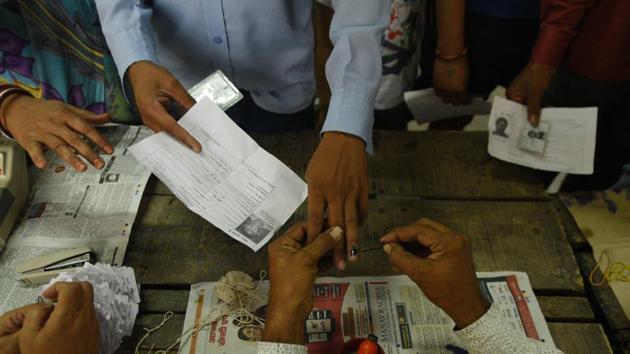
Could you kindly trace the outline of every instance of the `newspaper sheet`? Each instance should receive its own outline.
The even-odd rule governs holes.
[[[100,170],[91,167],[85,172],[76,172],[72,167],[52,153],[46,154],[50,165],[42,171],[32,166],[29,172],[31,191],[29,198],[9,238],[7,247],[0,255],[0,313],[34,302],[38,291],[37,287],[27,287],[16,281],[16,265],[30,258],[56,252],[65,248],[92,247],[97,254],[99,262],[120,266],[123,260],[132,227],[150,172],[136,161],[126,148],[150,134],[147,128],[109,125],[99,128],[116,150],[112,155],[101,154],[106,166]]]
[[[307,193],[306,184],[283,163],[263,149],[243,131],[210,99],[204,98],[186,113],[179,123],[202,144],[202,153],[196,153],[166,133],[158,133],[133,146],[129,150],[140,162],[148,168],[190,209],[235,239],[256,251],[265,245],[304,200]]]
[[[593,174],[593,169],[596,138],[597,116],[597,108],[546,108],[542,110],[540,128],[534,128],[527,122],[527,107],[500,97],[495,97],[488,125],[489,135],[488,151],[490,155],[502,160],[541,170],[563,172],[577,174]]]
[[[319,278],[313,290],[314,307],[307,320],[305,337],[309,353],[324,354],[336,354],[344,342],[357,337],[364,338],[371,334],[379,336],[379,343],[387,354],[430,353],[452,353],[454,347],[465,349],[453,333],[454,323],[443,311],[431,303],[417,286],[406,276]],[[234,318],[225,316],[205,327],[192,335],[187,335],[186,330],[202,322],[218,302],[213,290],[216,283],[195,283],[191,288],[184,325],[184,335],[181,354],[256,353],[256,340],[260,339],[263,330],[261,326],[237,326]],[[508,324],[529,337],[553,343],[550,333],[526,274],[519,272],[493,272],[489,273],[478,273],[482,290],[491,301],[499,305]],[[250,311],[263,318],[266,314],[266,301],[252,304]],[[262,282],[261,293],[268,294],[268,282]]]

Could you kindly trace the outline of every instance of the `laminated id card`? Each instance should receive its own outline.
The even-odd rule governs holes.
[[[543,156],[548,137],[550,126],[548,123],[541,123],[536,127],[532,126],[531,124],[527,123],[523,129],[519,138],[518,146],[521,150]]]
[[[231,107],[243,98],[243,95],[235,86],[224,74],[221,70],[217,70],[209,76],[204,79],[187,91],[196,101],[200,101],[203,97],[208,97],[224,111]]]

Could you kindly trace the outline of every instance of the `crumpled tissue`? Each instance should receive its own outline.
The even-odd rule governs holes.
[[[78,282],[85,281],[92,284],[94,296],[94,306],[100,326],[101,337],[100,354],[111,354],[120,346],[123,337],[131,335],[134,323],[139,310],[140,296],[133,269],[129,267],[114,267],[101,263],[91,264],[87,263],[82,267],[73,272],[65,272],[53,279],[46,285],[41,288],[42,292],[56,282]]]

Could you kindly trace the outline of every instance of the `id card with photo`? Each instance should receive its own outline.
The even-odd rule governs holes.
[[[548,137],[550,126],[548,123],[541,123],[536,127],[532,126],[531,124],[527,123],[524,127],[519,137],[518,146],[521,150],[543,156]]]

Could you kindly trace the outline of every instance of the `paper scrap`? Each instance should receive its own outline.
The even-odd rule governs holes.
[[[478,115],[489,114],[491,107],[490,103],[479,97],[474,97],[469,105],[456,105],[445,103],[435,93],[433,88],[421,90],[405,92],[404,99],[416,121],[420,123],[425,122],[432,122],[454,117]]]
[[[262,247],[286,221],[307,196],[307,185],[283,163],[263,149],[243,131],[210,99],[204,97],[178,122],[202,144],[202,152],[198,154],[164,132],[158,133],[129,148],[138,161],[148,168],[190,209],[235,239],[256,251]]]
[[[86,263],[83,267],[73,272],[62,273],[41,288],[41,292],[58,282],[90,282],[93,288],[94,300],[94,307],[100,326],[101,337],[100,346],[100,354],[114,353],[122,342],[123,337],[131,335],[134,323],[139,310],[140,296],[133,269],[129,267],[114,267],[101,263],[94,264]]]
[[[519,140],[526,128],[530,126],[527,120],[527,107],[501,97],[495,97],[488,125],[488,132],[489,136],[488,149],[489,154],[499,159],[521,165],[541,170],[571,173],[576,174],[592,174],[593,170],[595,151],[597,120],[597,107],[581,108],[544,108],[541,112],[541,123],[546,129],[546,142],[543,153],[535,153],[519,147]]]

